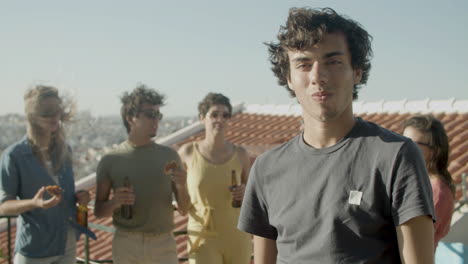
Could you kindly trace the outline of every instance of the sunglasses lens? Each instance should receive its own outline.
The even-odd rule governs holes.
[[[215,119],[219,117],[221,117],[225,119],[229,119],[230,118],[230,114],[225,112],[221,114],[221,113],[216,112],[212,112],[210,115],[210,117],[214,118]]]
[[[40,117],[45,118],[51,118],[55,117],[59,115],[59,113],[42,113],[38,114]]]
[[[150,119],[157,119],[161,120],[162,118],[162,114],[160,112],[152,111],[142,111],[142,112],[145,116],[146,117]]]

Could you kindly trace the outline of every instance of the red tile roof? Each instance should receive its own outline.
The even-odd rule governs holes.
[[[262,114],[259,107],[251,105],[250,109],[257,109],[257,113],[251,110],[235,114],[230,121],[226,136],[227,140],[245,147],[251,156],[252,161],[261,153],[292,138],[300,132],[301,116],[297,106],[289,107],[270,107],[265,111],[276,114]],[[391,110],[403,106],[407,108],[427,108],[424,112],[431,112],[431,105],[441,106],[448,111],[443,113],[432,112],[436,118],[440,119],[446,128],[451,148],[449,170],[456,182],[460,183],[462,173],[468,173],[468,104],[464,101],[433,102],[428,100],[408,102],[403,100],[393,104],[386,102],[368,104],[372,107],[378,107]],[[396,113],[377,111],[362,111],[355,115],[394,131],[400,132],[400,125],[403,120],[409,117],[411,113]],[[111,259],[111,248],[112,234],[101,231],[96,231],[99,240],[90,242],[91,251],[90,255],[91,259],[98,260]],[[184,143],[203,138],[204,130],[196,129],[196,132],[183,137],[179,136],[173,145],[176,148]],[[186,257],[186,235],[176,237],[179,257]],[[186,226],[186,218],[174,213],[176,230],[184,230]],[[102,225],[111,226],[112,222],[110,218],[104,219],[96,219],[91,212],[89,218],[90,222]],[[6,232],[2,232],[0,236],[1,247],[5,252],[6,244]],[[83,239],[78,244],[78,256],[83,257]],[[356,108],[361,110],[366,107],[365,103],[358,103]],[[463,108],[460,112],[453,111],[453,107]],[[287,114],[281,114],[285,109],[290,112]],[[461,195],[460,190],[457,194],[458,199]],[[7,263],[1,259],[0,264]],[[94,196],[94,188],[90,189]]]
[[[253,157],[274,146],[287,141],[299,133],[301,116],[271,115],[263,115],[247,113],[241,113],[233,116],[229,123],[229,127],[226,134],[227,140],[245,147]],[[444,125],[448,135],[450,144],[449,171],[457,184],[460,182],[462,173],[468,173],[468,113],[435,113],[434,116],[440,120]],[[401,133],[400,124],[412,114],[408,113],[401,114],[397,113],[373,113],[369,114],[360,114],[356,115],[368,121],[374,122],[388,129]],[[177,147],[187,142],[202,139],[205,131],[201,131],[184,139],[174,146]]]

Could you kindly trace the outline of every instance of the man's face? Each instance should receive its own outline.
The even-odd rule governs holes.
[[[140,136],[144,138],[152,138],[156,136],[159,122],[163,115],[160,112],[160,105],[155,105],[144,103],[141,108],[138,114],[134,117],[128,117],[127,120],[131,126],[130,132],[136,135]]]
[[[215,133],[224,133],[224,132],[227,127],[227,121],[230,119],[231,115],[229,112],[229,108],[228,107],[224,105],[217,104],[211,106],[208,111],[204,117],[200,117],[201,121],[204,123],[206,131],[207,130],[209,130],[214,132]]]
[[[290,75],[288,79],[288,87],[294,91],[299,102],[303,110],[303,114],[312,118],[318,121],[325,122],[336,120],[347,114],[352,114],[353,86],[359,83],[362,75],[362,70],[358,69],[353,69],[351,65],[351,55],[348,48],[345,36],[341,33],[325,34],[321,42],[304,51],[297,51],[289,50],[288,54],[290,66]]]

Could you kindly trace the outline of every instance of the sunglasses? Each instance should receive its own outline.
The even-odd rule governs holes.
[[[215,112],[211,112],[209,115],[210,117],[215,119],[219,117],[221,117],[225,119],[229,119],[231,116],[231,114],[227,112],[221,112],[223,113]]]
[[[36,115],[42,118],[54,118],[61,115],[61,112],[59,111],[56,111],[52,112],[45,112],[39,113]]]
[[[163,114],[161,112],[152,110],[148,110],[144,111],[140,111],[141,114],[142,112],[144,116],[150,119],[156,119],[161,120],[163,118]]]

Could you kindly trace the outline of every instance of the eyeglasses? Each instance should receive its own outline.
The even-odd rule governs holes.
[[[210,117],[215,119],[219,117],[221,117],[225,119],[229,119],[231,116],[231,114],[227,112],[221,112],[223,113],[215,112],[211,112],[209,115]]]
[[[424,146],[429,148],[433,148],[432,147],[429,143],[427,143],[417,141],[414,141],[414,143],[418,144],[416,145]]]
[[[152,110],[142,110],[144,111],[140,111],[140,113],[143,113],[145,117],[149,118],[150,119],[156,119],[161,120],[163,118],[163,114],[161,112]]]

